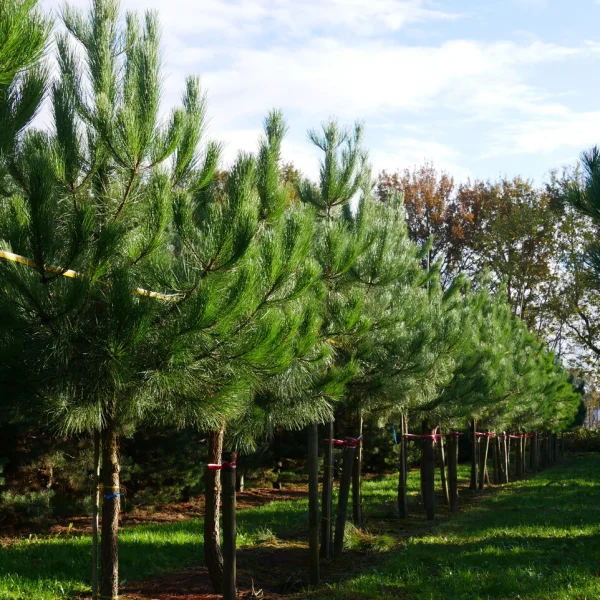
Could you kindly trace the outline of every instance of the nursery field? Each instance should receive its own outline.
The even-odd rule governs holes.
[[[367,479],[364,483],[365,530],[360,532],[349,526],[345,554],[323,565],[324,587],[311,591],[307,583],[307,501],[301,485],[286,495],[299,497],[238,511],[238,584],[243,596],[264,598],[379,598],[452,599],[456,598],[585,599],[600,598],[600,454],[592,453],[570,458],[530,479],[488,489],[479,498],[461,487],[461,512],[449,516],[442,506],[435,523],[427,523],[417,502],[419,471],[409,473],[412,515],[405,522],[397,518],[395,506],[396,476]],[[124,527],[120,540],[121,594],[123,599],[191,599],[213,598],[202,561],[202,520],[196,519]],[[88,535],[65,534],[35,535],[5,543],[0,552],[0,600],[89,598],[90,540]],[[468,474],[466,465],[458,475],[462,484],[466,484]]]

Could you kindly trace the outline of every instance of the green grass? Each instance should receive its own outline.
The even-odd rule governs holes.
[[[437,526],[430,535],[411,538],[380,567],[310,598],[360,599],[467,599],[472,600],[494,598],[530,600],[547,599],[597,600],[600,593],[600,454],[589,454],[542,473],[534,478],[517,483],[484,500],[476,507],[466,511]]]
[[[91,536],[70,535],[57,537],[31,536],[0,549],[0,600],[55,600],[72,598],[78,594],[90,591],[91,571]],[[175,570],[203,560],[202,520],[187,520],[167,524],[145,525],[122,529],[120,533],[120,572],[122,584],[159,573]],[[238,544],[240,548],[253,546],[283,535],[297,534],[304,537],[308,526],[307,500],[273,502],[261,507],[240,511],[238,518]],[[393,476],[365,482],[365,503],[367,512],[376,504],[393,500],[397,483]],[[349,534],[347,546],[362,547],[366,537]],[[418,491],[418,474],[412,472],[409,487],[414,496]],[[381,544],[381,540],[374,540],[372,545]]]
[[[364,482],[365,513],[369,518],[367,534],[349,529],[347,546],[357,551],[370,550],[387,559],[370,563],[369,571],[362,574],[352,570],[353,579],[317,593],[310,598],[346,599],[447,598],[595,599],[600,597],[600,493],[597,489],[600,455],[591,454],[540,474],[537,478],[514,484],[445,522],[437,522],[432,531],[425,525],[425,535],[404,539],[396,533],[423,531],[424,521],[420,516],[406,525],[393,516],[397,477],[383,477]],[[91,553],[89,536],[70,536],[58,537],[31,537],[0,549],[0,600],[63,600],[89,591]],[[120,534],[120,562],[122,582],[131,581],[162,572],[177,570],[202,560],[202,522],[197,519],[172,523],[138,526],[125,529]],[[239,546],[251,548],[277,539],[280,544],[288,537],[305,539],[307,526],[307,500],[277,502],[240,512],[238,516]],[[409,489],[413,497],[418,492],[419,472],[410,472]],[[468,475],[468,467],[462,467],[460,475],[464,480]]]

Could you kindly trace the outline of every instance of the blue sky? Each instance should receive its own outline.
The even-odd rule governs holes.
[[[332,116],[349,125],[357,118],[365,123],[367,145],[374,171],[403,169],[430,160],[459,179],[521,175],[540,183],[550,169],[575,163],[580,151],[600,140],[600,0],[121,0],[123,9],[158,9],[162,23],[165,71],[164,111],[177,104],[185,75],[199,73],[209,97],[210,137],[226,142],[226,162],[239,150],[255,150],[264,116],[270,108],[283,108],[290,128],[283,155],[312,177],[317,173],[317,155],[306,138],[306,131]],[[41,0],[41,6],[51,11],[61,4],[55,0]],[[88,0],[76,0],[72,3],[85,8]]]

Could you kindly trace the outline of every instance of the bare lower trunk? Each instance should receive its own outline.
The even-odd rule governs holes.
[[[500,483],[499,462],[498,443],[498,437],[493,437],[491,446],[492,450],[492,454],[493,476],[493,480],[494,484]]]
[[[345,446],[342,468],[342,474],[339,488],[338,503],[334,541],[334,555],[338,555],[342,553],[344,540],[347,515],[348,502],[350,491],[352,471],[356,447],[349,445]]]
[[[508,435],[504,432],[503,447],[503,458],[504,464],[503,468],[504,478],[504,483],[509,483],[510,473],[510,467],[509,444],[509,440]]]
[[[449,438],[448,445],[448,477],[449,489],[450,511],[453,512],[457,510],[458,504],[457,469],[458,471],[458,437],[453,435]]]
[[[332,523],[332,502],[333,480],[333,465],[334,447],[333,443],[334,433],[334,424],[332,420],[328,425],[329,434],[328,435],[329,442],[325,446],[322,498],[321,542],[321,556],[328,559],[331,555]]]
[[[102,562],[102,574],[101,593],[103,597],[114,598],[118,596],[119,590],[118,534],[120,503],[120,492],[118,442],[117,430],[113,419],[111,415],[105,428],[102,432],[102,468],[103,490],[101,546]]]
[[[422,496],[426,514],[428,520],[434,519],[435,515],[435,444],[433,437],[422,438],[421,470]],[[431,436],[433,432],[427,421],[423,421],[422,426],[422,431],[423,435]]]
[[[543,436],[540,440],[540,446],[539,450],[540,458],[540,465],[539,465],[541,469],[545,468],[547,466],[546,463],[547,456],[546,449],[546,440]]]
[[[311,585],[318,585],[320,581],[319,558],[319,495],[318,472],[318,427],[316,423],[308,426],[308,465],[309,487],[309,505],[308,510],[309,524],[309,577]]]
[[[204,532],[204,558],[215,593],[221,593],[223,574],[223,559],[221,551],[219,529],[219,510],[221,494],[220,470],[206,468]],[[208,463],[217,464],[221,463],[224,434],[224,429],[208,432]]]
[[[398,486],[398,504],[400,517],[404,518],[408,517],[407,485],[407,440],[405,435],[407,432],[407,421],[404,414],[402,415],[401,428],[401,443],[400,468]]]
[[[472,419],[471,425],[472,447],[472,454],[471,471],[470,486],[469,486],[471,490],[476,490],[478,481],[478,439],[476,435],[476,421]]]
[[[522,468],[522,438],[517,438],[515,445],[515,456],[516,478],[521,479],[523,475]]]
[[[352,488],[353,510],[353,522],[357,527],[361,527],[363,518],[362,511],[362,492],[361,488],[362,466],[362,441],[360,441],[355,451],[354,458],[354,462],[352,474]],[[363,421],[362,412],[359,412],[358,423],[358,437],[362,436],[363,428]]]
[[[538,469],[538,434],[534,432],[531,439],[530,450],[530,469],[533,474],[537,473]]]
[[[98,597],[98,540],[99,516],[100,492],[100,435],[98,431],[94,431],[94,441],[93,496],[92,533],[92,599]]]

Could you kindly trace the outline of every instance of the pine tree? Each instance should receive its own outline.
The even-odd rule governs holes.
[[[288,367],[297,355],[311,350],[314,337],[314,312],[304,309],[303,296],[318,276],[318,265],[307,257],[311,244],[313,225],[312,210],[290,202],[290,190],[281,177],[280,149],[286,128],[281,112],[273,111],[265,121],[265,134],[260,142],[257,155],[240,154],[224,182],[213,180],[194,188],[187,186],[178,191],[175,206],[175,229],[172,280],[164,283],[182,292],[172,328],[175,332],[168,363],[162,364],[157,373],[158,378],[175,382],[166,390],[178,423],[208,429],[209,462],[220,463],[224,440],[230,449],[248,448],[260,434],[260,413],[265,411],[273,392],[273,380]],[[204,531],[204,553],[214,589],[221,590],[223,564],[219,541],[219,504],[220,486],[218,470],[207,473]],[[297,415],[298,405],[285,407]],[[214,173],[215,163],[211,157],[210,170]],[[196,180],[204,182],[207,176],[201,174]],[[206,164],[200,171],[208,172]]]
[[[159,419],[169,410],[158,391],[167,388],[150,377],[167,354],[168,326],[179,296],[176,291],[162,289],[162,270],[173,254],[166,243],[174,191],[182,180],[180,155],[191,151],[188,133],[200,115],[177,109],[163,125],[159,115],[161,84],[158,22],[154,13],[147,13],[143,21],[131,13],[121,29],[117,1],[96,0],[87,16],[67,7],[63,15],[68,34],[58,34],[56,42],[60,75],[52,87],[53,132],[27,132],[6,162],[12,186],[0,214],[3,249],[25,258],[0,264],[0,323],[3,348],[1,363],[10,375],[30,382],[34,397],[47,421],[66,433],[99,432],[102,439],[103,487],[102,557],[102,596],[118,595],[119,434],[148,418]],[[197,92],[197,80],[189,80],[184,103]],[[77,53],[72,40],[79,42]]]

